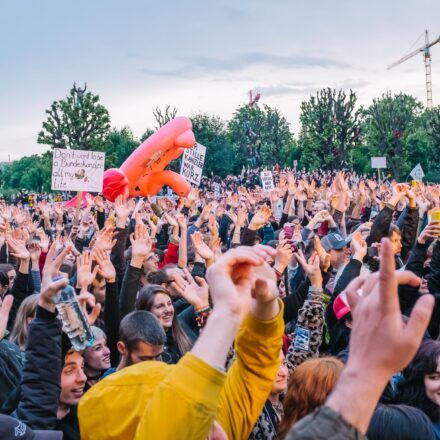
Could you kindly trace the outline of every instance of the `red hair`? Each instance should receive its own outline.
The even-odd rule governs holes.
[[[334,387],[344,366],[344,364],[335,357],[324,357],[322,358],[308,360],[304,362],[296,368],[290,377],[286,394],[283,401],[284,411],[284,417],[279,425],[278,439],[283,440],[292,426],[303,417],[311,413],[318,407],[325,403],[327,397]]]

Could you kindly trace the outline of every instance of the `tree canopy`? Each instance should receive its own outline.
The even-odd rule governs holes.
[[[352,166],[354,149],[360,144],[360,109],[356,109],[357,95],[352,90],[348,92],[326,88],[319,91],[301,104],[301,113],[300,117],[301,127],[299,139],[299,145],[302,151],[301,164],[309,168],[321,168],[334,169]]]
[[[251,165],[250,156],[256,155],[255,165],[270,167],[276,163],[293,167],[293,160],[299,160],[300,166],[310,170],[318,167],[332,169],[344,167],[352,169],[362,174],[371,172],[371,156],[386,156],[390,175],[398,180],[405,180],[413,167],[420,162],[429,181],[440,181],[440,107],[425,109],[419,101],[408,94],[388,92],[373,100],[371,104],[363,108],[357,105],[357,96],[355,92],[326,88],[319,91],[301,104],[299,137],[295,139],[286,119],[277,108],[259,103],[238,106],[229,120],[223,120],[218,115],[201,112],[192,115],[191,119],[196,140],[207,147],[204,170],[205,175],[213,174],[222,177],[232,173],[239,173],[243,166]],[[119,167],[137,146],[155,132],[148,127],[138,140],[128,126],[121,128],[110,128],[110,116],[108,111],[101,103],[98,95],[74,85],[65,99],[54,101],[46,112],[47,116],[37,142],[55,147],[104,151],[106,155],[106,168]],[[0,173],[2,191],[16,191],[23,188],[32,191],[50,190],[51,180],[52,151],[39,155],[28,156],[2,167]],[[176,116],[177,108],[167,104],[163,109],[155,107],[153,112],[156,130]],[[179,161],[174,161],[169,165],[177,172],[180,168]]]
[[[55,101],[51,104],[50,108],[46,110],[47,118],[42,125],[42,129],[38,135],[38,143],[50,145],[53,148],[64,148],[88,150],[99,150],[110,130],[110,118],[108,110],[101,104],[99,96],[92,93],[86,90],[86,85],[83,89],[77,88],[75,83],[66,98],[61,100]]]

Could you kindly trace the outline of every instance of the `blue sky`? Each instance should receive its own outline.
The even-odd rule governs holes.
[[[367,104],[387,89],[411,93],[425,102],[425,86],[423,60],[421,55],[388,72],[386,66],[406,54],[426,27],[431,31],[431,39],[440,34],[440,1],[381,0],[302,0],[181,1],[99,0],[0,0],[0,160],[15,159],[27,154],[40,153],[48,149],[35,141],[47,108],[53,100],[63,98],[75,80],[79,84],[87,82],[89,89],[100,95],[103,104],[109,109],[113,127],[130,126],[137,137],[153,124],[152,107],[169,103],[178,107],[180,116],[203,110],[228,119],[236,107],[246,101],[248,89],[262,92],[262,102],[278,107],[288,119],[295,134],[298,130],[299,103],[323,86],[352,88],[358,92],[360,104]],[[432,49],[433,93],[434,105],[440,104],[440,43]],[[421,38],[413,49],[423,44]]]

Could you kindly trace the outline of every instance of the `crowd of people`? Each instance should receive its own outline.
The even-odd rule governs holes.
[[[320,171],[309,173],[275,167],[273,191],[263,191],[257,170],[245,170],[238,176],[203,178],[199,188],[193,188],[186,199],[167,195],[127,200],[119,196],[113,204],[96,195],[79,210],[46,198],[33,197],[32,205],[20,197],[12,203],[0,202],[0,438],[62,439],[232,439],[367,439],[421,440],[440,439],[440,216],[440,187],[416,182],[410,185],[389,181],[381,182],[348,172]],[[79,352],[64,331],[56,305],[58,295],[68,285],[72,286],[93,334],[93,343]]]

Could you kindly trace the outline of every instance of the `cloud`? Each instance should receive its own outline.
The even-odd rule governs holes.
[[[195,56],[180,59],[181,63],[178,67],[167,69],[159,69],[143,68],[142,72],[146,74],[160,76],[189,77],[200,76],[200,74],[206,74],[223,72],[224,73],[241,71],[251,67],[260,66],[266,66],[272,68],[283,68],[287,69],[316,67],[325,69],[330,68],[335,68],[344,69],[353,68],[350,64],[334,59],[326,57],[305,55],[288,55],[270,54],[262,52],[251,52],[228,58],[218,58],[203,56]]]
[[[287,83],[272,85],[255,87],[254,89],[255,93],[259,92],[265,97],[272,97],[288,95],[307,95],[314,94],[319,90],[326,87],[330,87],[343,90],[352,89],[355,91],[368,85],[370,82],[363,80],[347,80],[340,83],[329,83],[325,84],[323,83],[303,82]]]

